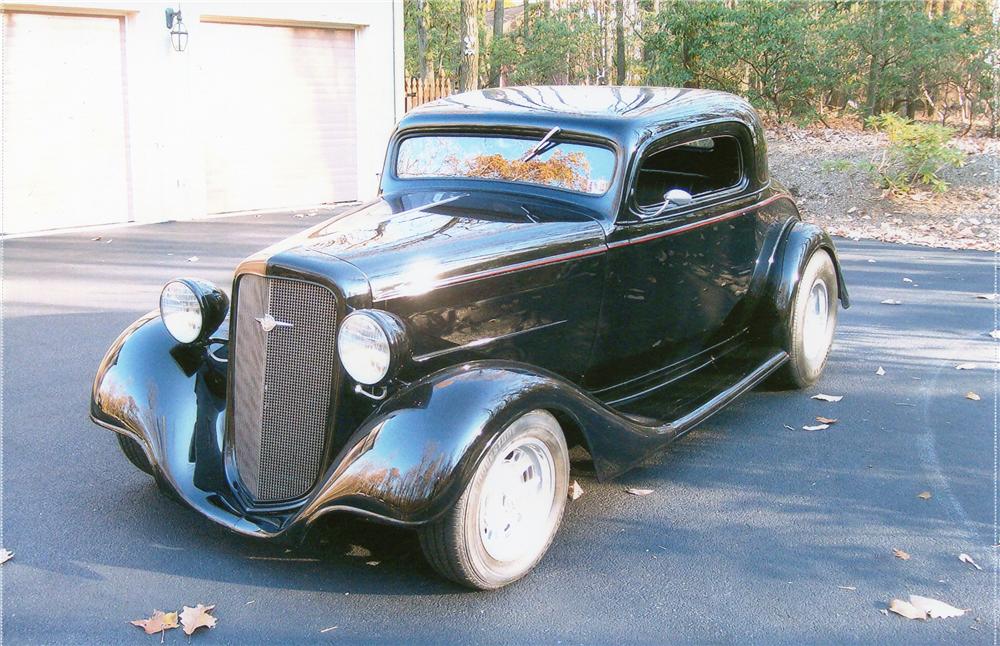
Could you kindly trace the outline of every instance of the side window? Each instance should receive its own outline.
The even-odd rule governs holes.
[[[672,190],[683,190],[695,199],[720,191],[736,187],[741,183],[743,174],[740,144],[736,136],[724,135],[695,140],[665,149],[648,156],[643,162],[638,174],[634,197],[636,205],[644,210],[663,206],[665,194]]]

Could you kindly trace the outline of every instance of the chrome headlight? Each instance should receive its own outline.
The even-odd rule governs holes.
[[[342,365],[351,378],[362,385],[375,385],[396,373],[401,366],[409,351],[409,345],[403,324],[396,316],[382,310],[359,310],[344,318],[338,334],[338,350]]]
[[[167,283],[161,292],[159,304],[161,317],[167,330],[178,342],[188,344],[205,341],[219,326],[225,318],[229,304],[229,300],[225,293],[211,283],[195,279],[176,279]]]

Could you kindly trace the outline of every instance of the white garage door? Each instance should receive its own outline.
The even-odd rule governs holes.
[[[122,19],[115,17],[71,16],[5,12],[3,18],[2,138],[3,152],[2,190],[3,212],[2,231],[8,233],[124,221],[130,220],[122,45]]]
[[[305,205],[356,199],[357,189],[354,33],[350,30],[213,23],[205,23],[200,30],[199,43],[204,51],[201,73],[206,119],[207,204],[209,213]]]

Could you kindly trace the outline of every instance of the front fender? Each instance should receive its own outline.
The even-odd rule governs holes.
[[[523,414],[537,409],[546,409],[579,428],[590,449],[599,477],[611,477],[665,445],[673,436],[664,428],[643,427],[629,422],[560,377],[528,366],[506,361],[480,361],[449,368],[424,378],[381,406],[351,438],[324,479],[326,483],[300,513],[309,520],[323,513],[344,508],[412,525],[429,522],[450,508],[459,499],[484,455],[509,423]]]

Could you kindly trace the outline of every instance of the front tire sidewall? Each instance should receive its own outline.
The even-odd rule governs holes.
[[[828,252],[821,249],[812,254],[798,283],[792,305],[791,317],[789,321],[787,345],[789,356],[786,373],[791,385],[801,388],[811,386],[820,378],[828,359],[837,322],[838,284],[834,264]],[[826,289],[827,306],[826,347],[818,356],[810,357],[805,348],[805,328],[810,294],[817,281],[822,281]]]
[[[569,473],[568,449],[560,425],[553,415],[543,410],[536,410],[518,417],[505,428],[484,455],[463,494],[451,510],[420,532],[421,543],[431,565],[443,575],[454,581],[476,589],[485,590],[500,588],[522,578],[534,567],[547,551],[560,524],[567,500]],[[487,552],[480,531],[480,504],[486,493],[485,489],[491,467],[510,453],[512,444],[530,438],[542,443],[552,458],[553,498],[545,523],[541,524],[530,549],[508,561],[498,561]]]
[[[493,445],[480,465],[470,486],[468,502],[464,515],[464,532],[469,539],[469,553],[470,563],[476,571],[482,573],[484,579],[497,586],[504,585],[520,578],[533,568],[547,550],[561,521],[567,500],[569,465],[567,445],[558,423],[552,415],[544,411],[534,411],[519,418],[509,426]],[[493,558],[487,553],[479,532],[479,511],[481,499],[485,492],[483,484],[493,463],[504,458],[508,446],[515,440],[527,437],[534,438],[544,443],[553,459],[554,497],[545,529],[548,535],[540,539],[540,548],[512,561],[502,562]]]

